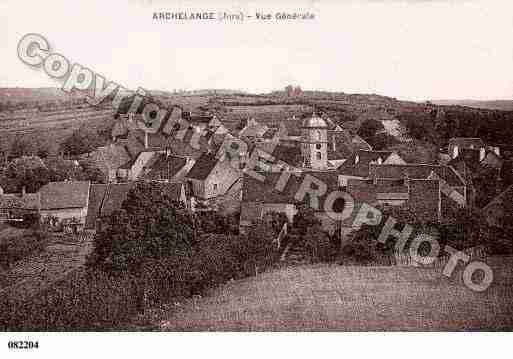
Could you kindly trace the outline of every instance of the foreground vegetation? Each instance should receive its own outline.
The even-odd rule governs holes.
[[[461,272],[449,279],[442,275],[442,269],[434,269],[407,267],[373,267],[328,265],[322,264],[283,268],[260,274],[254,277],[232,282],[212,291],[207,297],[193,299],[150,314],[147,319],[152,325],[147,327],[175,331],[394,331],[440,331],[513,330],[513,273],[511,269],[511,257],[497,257],[488,261],[496,274],[493,285],[485,292],[477,293],[470,290],[461,282]]]

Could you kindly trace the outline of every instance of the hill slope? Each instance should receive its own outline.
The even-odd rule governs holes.
[[[372,330],[489,330],[513,328],[513,274],[510,266],[498,262],[494,264],[496,278],[493,285],[484,293],[476,293],[454,280],[449,280],[441,276],[442,269],[420,269],[409,267],[380,267],[306,266],[282,269],[261,274],[256,277],[229,283],[206,297],[193,300],[165,315],[158,325],[165,330],[178,331],[187,330],[242,331],[337,330],[349,331]]]

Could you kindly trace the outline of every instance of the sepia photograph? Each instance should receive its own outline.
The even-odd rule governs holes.
[[[386,339],[396,335],[419,351],[423,339],[446,341],[445,346],[473,352],[469,346],[451,344],[448,338],[455,336],[477,346],[479,333],[494,332],[488,339],[503,338],[513,327],[513,2],[502,0],[263,0],[187,0],[43,1],[1,0],[0,5],[0,47],[2,51],[0,78],[0,345],[8,358],[22,351],[54,358],[66,333],[72,333],[65,355],[80,355],[94,349],[122,356],[161,355],[128,347],[189,344],[172,355],[199,357],[214,354],[258,357],[278,355],[339,356],[341,348],[328,353],[323,342],[344,347],[358,342],[355,353],[374,349],[372,358],[384,353]]]

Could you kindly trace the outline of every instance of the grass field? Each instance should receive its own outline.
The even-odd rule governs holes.
[[[173,331],[211,331],[268,331],[320,331],[324,330],[345,331],[405,330],[412,331],[509,330],[513,328],[513,273],[512,258],[502,258],[488,261],[494,270],[495,280],[491,287],[481,293],[471,291],[455,277],[449,280],[441,275],[442,269],[427,269],[407,267],[384,267],[312,266],[290,267],[261,274],[253,278],[229,283],[203,298],[198,298],[185,303],[175,305],[158,323],[161,329]]]

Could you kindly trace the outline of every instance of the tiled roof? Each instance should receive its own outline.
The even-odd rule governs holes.
[[[407,177],[413,179],[428,179],[432,171],[451,186],[456,186],[461,187],[465,185],[462,177],[450,166],[419,164],[396,165],[388,164],[376,165],[371,163],[370,168],[370,176],[373,177],[391,179],[398,179]]]
[[[127,195],[130,190],[134,185],[131,183],[126,183],[122,184],[109,184],[106,190],[105,197],[103,201],[103,205],[101,206],[100,213],[101,216],[108,216],[117,210],[121,209],[121,204],[127,199]]]
[[[380,158],[384,161],[393,153],[389,151],[374,151],[358,150],[346,161],[337,169],[338,173],[342,175],[360,177],[367,178],[370,174],[370,167],[371,162],[375,162]]]
[[[375,183],[373,179],[349,179],[348,181],[346,190],[352,196],[354,200],[359,201],[366,202],[370,204],[375,201],[378,194],[385,193],[408,193],[408,188],[404,182],[404,181],[378,179]]]
[[[351,195],[355,202],[355,207],[359,208],[363,202],[371,206],[375,204],[377,200],[407,200],[408,206],[414,213],[417,218],[424,222],[434,222],[438,221],[440,194],[438,180],[419,180],[411,179],[406,182],[403,180],[389,180],[379,179],[375,182],[371,179],[364,180],[354,179],[349,179],[347,187],[347,192]]]
[[[286,135],[289,136],[300,136],[301,134],[301,120],[299,119],[288,119],[280,122],[280,128],[283,130],[287,129],[286,130]]]
[[[102,217],[108,216],[122,208],[122,204],[127,198],[129,191],[134,188],[135,184],[133,183],[125,183],[121,184],[113,184],[103,185],[107,187],[97,192],[103,191],[104,195],[102,204],[97,213]],[[179,201],[181,195],[182,183],[158,183],[161,189],[171,196],[174,200]],[[89,218],[89,211],[88,216]]]
[[[39,192],[41,199],[41,209],[44,210],[65,209],[70,208],[83,208],[87,206],[89,196],[90,182],[82,181],[71,181],[67,182],[51,182],[42,187]]]
[[[215,156],[206,153],[200,156],[194,165],[189,172],[186,177],[188,178],[200,180],[205,180],[217,164],[218,160]]]
[[[307,176],[312,176],[327,185],[327,192],[319,198],[320,202],[319,204],[322,208],[324,201],[329,193],[338,189],[338,178],[336,172],[305,172],[298,175],[291,174],[285,186],[281,192],[277,187],[278,182],[283,173],[262,173],[265,179],[263,182],[246,173],[243,178],[242,197],[242,202],[278,203],[289,203],[291,204],[300,202],[294,198],[299,190],[301,185]],[[308,204],[308,195],[306,195],[302,202]],[[315,181],[313,186],[315,187]]]
[[[302,164],[302,156],[300,148],[296,146],[288,146],[281,144],[277,144],[272,152],[272,156],[275,158],[275,162],[282,161],[293,167],[300,167]]]
[[[258,124],[250,125],[241,130],[240,134],[239,132],[239,137],[262,137],[264,133],[268,130],[268,127],[264,125],[260,124],[256,123]]]
[[[356,135],[352,138],[351,142],[353,146],[355,149],[371,151],[372,149],[372,148],[364,139],[357,135]]]
[[[157,179],[164,178],[171,179],[186,165],[187,161],[184,157],[179,157],[160,153],[153,156],[151,163],[148,163],[145,167],[148,171],[144,177],[148,179]]]
[[[469,171],[475,172],[479,171],[481,167],[479,159],[480,159],[480,149],[474,149],[462,148],[459,152],[457,157],[452,160],[447,164],[459,170],[460,174],[462,174],[461,169],[460,171],[460,166],[464,164]]]
[[[488,212],[488,210],[495,206],[501,206],[504,208],[504,212],[506,213],[513,214],[513,185],[511,185],[503,192],[497,196],[487,205],[483,208],[483,211]]]
[[[111,144],[98,148],[94,151],[82,157],[103,165],[110,169],[115,170],[121,167],[127,163],[131,160],[130,154],[125,146],[120,144]]]
[[[351,143],[351,139],[349,135],[344,131],[328,131],[328,149],[327,153],[328,155],[328,160],[333,160],[348,159],[354,153],[354,149]],[[333,149],[333,142],[335,142],[335,149]]]
[[[100,213],[101,208],[107,189],[108,185],[104,184],[92,184],[90,189],[88,210],[86,218],[86,223],[85,225],[87,229],[94,229],[96,225],[96,221]]]
[[[473,146],[476,148],[484,147],[485,146],[483,141],[479,138],[472,138],[459,137],[455,138],[451,138],[449,141],[449,145],[456,146],[456,145],[460,147],[461,148],[471,148],[469,147]]]

